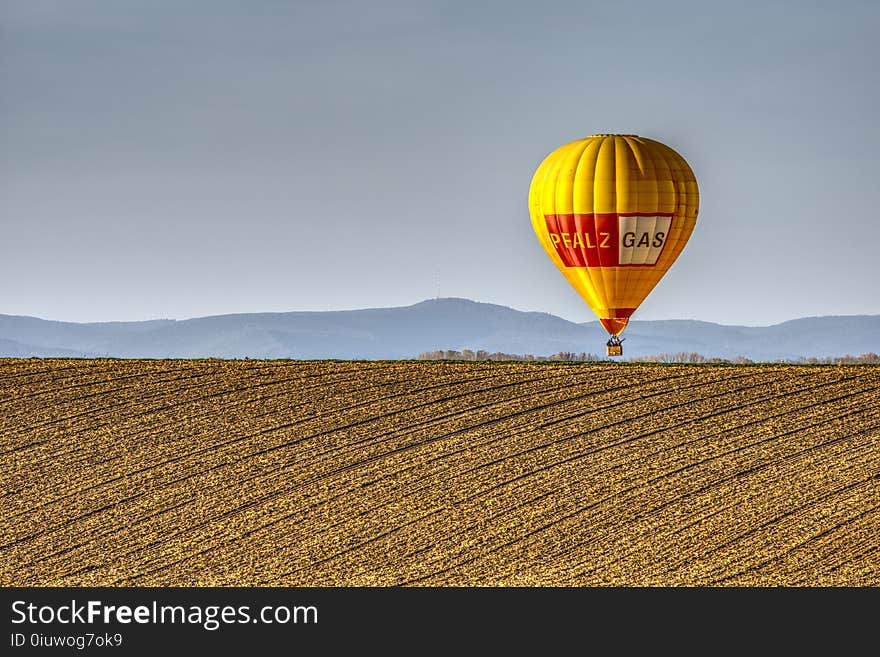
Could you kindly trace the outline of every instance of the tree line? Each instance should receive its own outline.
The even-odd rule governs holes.
[[[440,350],[421,353],[417,356],[417,360],[453,360],[476,361],[549,361],[582,362],[588,362],[605,360],[605,358],[595,354],[589,353],[560,352],[549,356],[544,356],[529,354],[512,354],[500,352],[490,353],[484,350],[473,351],[469,349],[459,350]]]
[[[549,356],[526,354],[514,354],[466,349],[462,350],[438,350],[420,353],[416,360],[494,361],[519,361],[528,362],[549,361],[572,362],[595,362],[612,360],[609,358],[591,353],[559,352]],[[730,364],[751,364],[756,361],[740,356],[729,358],[708,357],[695,352],[679,352],[677,353],[664,353],[648,356],[639,356],[623,359],[629,362],[654,363],[679,363],[696,364],[707,363]],[[880,355],[870,352],[858,356],[852,355],[837,357],[805,357],[771,362],[809,365],[828,364],[839,365],[862,364],[880,364]]]

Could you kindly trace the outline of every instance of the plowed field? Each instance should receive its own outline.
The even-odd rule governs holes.
[[[527,363],[59,360],[0,360],[0,585],[858,585],[880,585],[880,366],[680,366],[601,364],[556,365]]]

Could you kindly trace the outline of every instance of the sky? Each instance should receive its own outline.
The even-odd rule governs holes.
[[[532,175],[544,157],[560,145],[594,133],[634,133],[662,141],[683,155],[697,175],[701,198],[698,224],[684,252],[632,319],[697,319],[728,324],[767,325],[803,316],[879,313],[880,103],[880,3],[871,1],[599,2],[340,1],[0,0],[0,313],[73,321],[181,318],[240,312],[347,309],[409,305],[433,297],[462,297],[589,322],[596,318],[544,253],[531,227],[526,199]]]

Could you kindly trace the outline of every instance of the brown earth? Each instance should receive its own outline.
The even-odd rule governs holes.
[[[872,585],[880,585],[880,366],[699,366],[517,363],[78,360],[0,360],[0,519],[0,585],[16,585]]]

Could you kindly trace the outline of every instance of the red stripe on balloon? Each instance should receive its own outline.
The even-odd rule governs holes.
[[[587,213],[549,214],[544,216],[550,238],[558,255],[566,267],[648,267],[654,264],[634,264],[620,265],[619,260],[619,224],[618,217],[637,216],[673,216],[672,213],[663,213],[630,212],[626,213]]]
[[[566,267],[585,267],[616,266],[618,259],[618,214],[565,214],[545,215],[547,229],[558,255]]]

